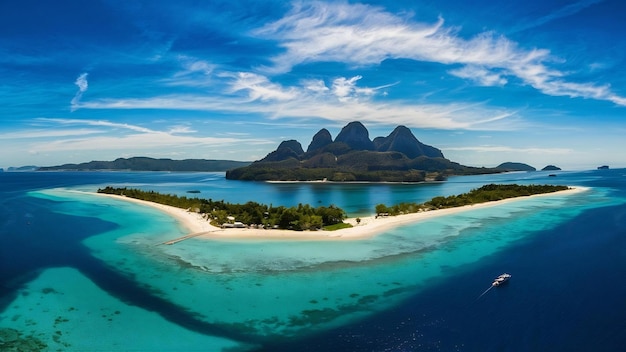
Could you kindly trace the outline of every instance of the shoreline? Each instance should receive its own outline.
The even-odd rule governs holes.
[[[170,239],[172,243],[192,237],[200,239],[213,240],[280,240],[308,241],[347,240],[359,240],[372,238],[393,228],[437,217],[478,209],[496,206],[519,200],[556,195],[567,195],[580,193],[589,190],[584,187],[573,187],[562,191],[510,198],[502,200],[428,211],[394,216],[382,217],[369,216],[359,217],[361,221],[358,225],[355,218],[348,218],[343,222],[350,223],[354,227],[330,231],[298,231],[278,229],[265,229],[233,228],[223,229],[212,225],[199,214],[175,207],[118,195],[95,193],[89,193],[94,195],[108,197],[158,209],[174,218],[190,232],[185,235]]]

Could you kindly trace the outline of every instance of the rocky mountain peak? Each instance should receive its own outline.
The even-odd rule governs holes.
[[[315,151],[323,148],[332,143],[332,137],[330,133],[327,129],[323,128],[314,135],[312,140],[307,149],[307,153]]]
[[[344,127],[342,129],[335,140],[335,142],[341,142],[347,144],[351,149],[358,150],[374,150],[374,143],[370,140],[368,131],[362,123],[356,121],[350,123]]]
[[[288,140],[280,143],[279,147],[274,151],[268,154],[262,161],[278,161],[285,160],[291,158],[299,159],[304,152],[300,143],[296,140]]]
[[[389,136],[385,137],[379,137],[374,140],[375,147],[377,151],[392,151],[401,152],[411,159],[420,156],[425,156],[434,158],[439,157],[444,158],[443,153],[437,148],[421,143],[413,134],[410,129],[404,126],[397,126]]]
[[[285,150],[289,149],[296,153],[298,155],[302,155],[304,152],[302,147],[300,143],[296,140],[288,140],[281,142],[281,143],[277,149],[277,151]]]

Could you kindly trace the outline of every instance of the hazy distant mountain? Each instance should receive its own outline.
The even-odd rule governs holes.
[[[11,167],[7,168],[7,171],[13,172],[34,171],[35,171],[40,168],[37,166],[27,165],[29,166]]]
[[[558,167],[553,165],[549,165],[545,166],[542,170],[543,171],[558,171],[562,169]]]
[[[335,141],[325,127],[316,133],[305,153],[297,140],[289,140],[282,142],[276,150],[270,153],[264,158],[245,167],[231,170],[226,173],[227,179],[254,180],[295,180],[372,181],[417,182],[431,179],[440,180],[451,174],[471,174],[500,172],[503,170],[467,167],[446,159],[440,150],[420,142],[406,126],[398,126],[388,137],[377,137],[372,141],[365,126],[359,122],[352,122],[342,128]]]
[[[183,160],[161,159],[157,159],[145,157],[133,157],[131,158],[119,158],[113,161],[94,161],[77,164],[67,164],[56,166],[46,167],[42,167],[37,170],[42,171],[51,171],[62,170],[66,171],[75,170],[87,171],[92,170],[118,170],[141,171],[174,171],[189,172],[193,171],[202,172],[218,172],[249,165],[251,162],[246,162],[223,160],[189,159]]]
[[[504,162],[495,168],[500,169],[506,171],[536,171],[536,168],[533,167],[527,164],[516,162]]]

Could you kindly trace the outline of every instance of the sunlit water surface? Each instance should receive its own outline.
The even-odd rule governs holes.
[[[49,350],[312,350],[344,351],[421,350],[609,350],[626,345],[626,284],[614,278],[626,275],[626,170],[602,170],[583,172],[560,172],[556,178],[541,172],[451,178],[448,182],[432,184],[354,184],[250,183],[226,180],[218,173],[0,173],[3,194],[0,236],[0,337],[15,345],[44,346]],[[337,205],[353,216],[370,215],[377,203],[422,202],[435,196],[463,193],[487,183],[558,184],[589,187],[586,192],[518,200],[495,207],[477,209],[431,219],[393,229],[370,239],[355,241],[287,241],[190,239],[171,246],[158,244],[186,233],[175,220],[155,209],[73,190],[92,191],[107,185],[133,187],[188,196],[187,190],[201,191],[198,196],[235,202],[257,201],[277,205]],[[510,284],[479,297],[495,276],[505,271],[513,273]]]

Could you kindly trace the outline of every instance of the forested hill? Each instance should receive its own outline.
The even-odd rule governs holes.
[[[433,180],[442,181],[449,175],[462,175],[504,172],[505,170],[494,168],[480,168],[465,166],[447,159],[438,148],[420,142],[406,126],[398,126],[387,137],[377,137],[371,140],[367,128],[357,120],[343,127],[334,141],[329,131],[323,128],[313,136],[311,143],[305,151],[297,140],[286,140],[264,158],[245,167],[229,170],[226,174],[226,179],[265,181],[269,180],[280,181],[308,181],[323,180],[341,182],[359,181],[376,182],[419,182]]]
[[[246,162],[225,160],[188,159],[184,160],[158,159],[143,157],[134,157],[132,158],[119,158],[113,161],[94,161],[77,164],[66,164],[57,166],[45,167],[40,167],[37,171],[80,171],[103,170],[152,171],[192,172],[219,172],[249,165],[251,162]]]

